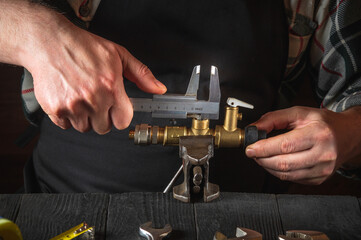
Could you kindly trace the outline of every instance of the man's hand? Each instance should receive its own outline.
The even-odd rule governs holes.
[[[248,157],[252,158],[269,172],[282,180],[286,180],[306,184],[320,184],[333,174],[336,169],[342,165],[356,167],[361,166],[361,159],[357,158],[361,153],[361,107],[354,107],[344,112],[338,113],[333,112],[326,109],[318,109],[303,107],[293,107],[293,108],[267,113],[259,120],[253,124],[260,129],[265,130],[269,133],[273,130],[286,129],[290,130],[289,132],[257,142],[247,147],[246,154]]]
[[[74,25],[60,14],[41,6],[31,6],[37,10],[28,7],[23,1],[15,1],[19,6],[23,8],[21,19],[11,23],[22,39],[19,59],[14,59],[15,64],[21,65],[27,68],[34,78],[34,89],[36,98],[44,111],[56,125],[65,129],[73,126],[76,130],[83,132],[92,129],[101,135],[107,133],[113,124],[117,129],[125,129],[129,124],[133,115],[133,109],[123,85],[123,76],[133,82],[143,91],[156,94],[162,94],[166,91],[166,87],[156,79],[148,68],[129,53],[125,48],[79,28]],[[11,4],[4,3],[4,7],[11,10]]]

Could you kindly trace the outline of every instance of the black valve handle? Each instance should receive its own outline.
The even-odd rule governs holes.
[[[259,140],[268,138],[267,137],[267,132],[264,130],[258,130],[256,126],[247,126],[246,128],[245,126],[245,131],[244,148],[248,147],[247,146],[252,144],[258,141]]]

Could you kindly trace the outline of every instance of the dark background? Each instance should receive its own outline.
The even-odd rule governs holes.
[[[34,140],[27,146],[23,148],[18,147],[15,142],[20,135],[24,132],[28,125],[29,125],[24,116],[22,109],[20,94],[20,80],[23,72],[23,68],[2,64],[0,62],[0,193],[12,193],[20,190],[23,185],[23,177],[22,170],[26,161],[30,156],[33,148],[36,141]]]
[[[0,64],[0,124],[1,128],[0,133],[0,193],[12,193],[21,192],[23,184],[23,168],[26,161],[31,155],[32,150],[36,143],[36,138],[29,143],[26,147],[22,148],[15,144],[18,137],[25,131],[29,124],[25,118],[23,113],[20,94],[20,81],[23,70],[22,68],[4,64]],[[286,191],[282,187],[282,193],[316,194],[339,195],[351,195],[361,197],[361,181],[357,181],[346,179],[336,174],[323,184],[319,186],[306,186],[295,184],[289,184]],[[300,96],[295,101],[295,105],[304,105],[317,107],[310,89],[310,83],[306,79],[300,91]],[[280,184],[280,181],[276,181],[269,184]],[[277,193],[277,188],[273,188]]]

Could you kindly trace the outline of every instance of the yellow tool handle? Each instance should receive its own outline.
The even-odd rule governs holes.
[[[85,223],[83,223],[79,225],[74,227],[63,233],[55,237],[50,239],[51,240],[67,240],[72,239],[84,233],[89,232],[94,232],[94,227],[90,227]],[[90,239],[92,239],[91,237]]]
[[[9,220],[4,218],[0,218],[0,239],[5,240],[21,240],[23,239],[20,230],[16,224]]]

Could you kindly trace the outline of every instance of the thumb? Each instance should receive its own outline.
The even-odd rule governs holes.
[[[137,59],[133,56],[123,47],[119,46],[118,48],[118,52],[123,64],[123,75],[129,80],[135,83],[140,90],[150,93],[159,94],[164,94],[167,90],[166,86],[156,79],[148,67],[142,63]]]
[[[297,121],[301,118],[303,118],[303,112],[301,108],[293,107],[294,108],[290,108],[271,112],[267,113],[260,118],[259,120],[252,124],[250,125],[254,125],[259,129],[266,130],[268,134],[269,133],[273,130],[288,129],[292,129],[296,127]]]

